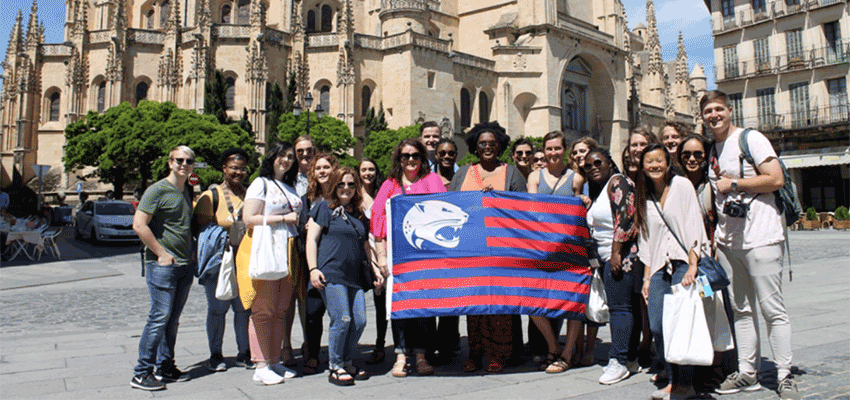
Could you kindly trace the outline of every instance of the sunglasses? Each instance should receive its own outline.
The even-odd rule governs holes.
[[[488,147],[497,148],[498,148],[498,142],[494,141],[478,141],[477,145],[479,149],[484,149]]]
[[[584,170],[589,170],[594,167],[598,168],[602,168],[603,162],[601,159],[597,159],[592,162],[593,163],[587,162],[585,163],[583,167]]]
[[[536,157],[532,159],[534,163],[545,161],[545,158],[539,157],[541,158]]]
[[[228,167],[226,168],[234,172],[247,172],[247,168],[243,167]]]
[[[531,151],[516,151],[515,154],[522,157],[528,156],[533,154],[533,152]]]
[[[407,161],[413,159],[421,159],[421,155],[418,151],[414,153],[401,153],[399,158],[403,161]]]
[[[313,148],[305,148],[303,149],[297,149],[296,152],[298,154],[310,154],[313,152]]]
[[[438,153],[437,153],[439,157],[446,157],[444,156],[456,157],[457,154],[456,151],[438,151]]]
[[[355,189],[356,187],[356,183],[354,182],[339,182],[336,187],[338,188],[336,189],[345,189],[346,187],[350,189]]]
[[[691,158],[692,155],[695,159],[699,160],[704,158],[704,152],[702,151],[693,151],[695,152],[687,151],[682,151],[681,153],[683,157],[683,159],[687,160]]]
[[[189,165],[193,165],[195,161],[194,159],[190,158],[174,158],[173,161],[174,161],[179,165],[184,164]]]

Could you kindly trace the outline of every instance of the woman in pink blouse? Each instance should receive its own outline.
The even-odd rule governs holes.
[[[388,278],[386,238],[387,234],[386,204],[388,199],[401,194],[426,194],[447,192],[439,175],[429,172],[427,161],[428,152],[418,138],[410,138],[402,141],[394,150],[392,156],[392,168],[377,194],[373,203],[370,223],[376,242],[378,266],[384,276]],[[427,342],[435,336],[435,318],[392,319],[392,330],[397,358],[392,370],[393,377],[407,377],[407,357],[411,352],[415,353],[417,374],[422,375],[431,375],[435,371],[425,358],[425,349],[431,347]]]

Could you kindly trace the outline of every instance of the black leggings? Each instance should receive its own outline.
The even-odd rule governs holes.
[[[316,289],[308,282],[307,286],[306,305],[306,332],[307,352],[306,359],[318,359],[321,349],[321,339],[323,332],[323,318],[325,314],[326,308],[320,292]]]
[[[378,350],[382,350],[385,346],[385,338],[388,326],[388,322],[386,314],[386,292],[382,290],[380,296],[374,289],[373,291],[376,313],[376,321],[377,335],[375,347]]]

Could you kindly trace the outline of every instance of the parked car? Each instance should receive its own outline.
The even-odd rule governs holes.
[[[80,239],[87,238],[93,241],[138,241],[139,239],[132,227],[135,209],[130,203],[123,201],[105,200],[87,201],[77,213],[75,219],[75,238]]]

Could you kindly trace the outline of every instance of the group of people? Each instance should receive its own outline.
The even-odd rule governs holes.
[[[622,173],[610,153],[588,137],[569,142],[562,131],[546,133],[540,150],[522,137],[511,146],[512,165],[499,159],[512,140],[498,122],[478,123],[466,133],[466,145],[478,162],[457,167],[458,144],[442,136],[436,122],[423,123],[418,138],[403,139],[392,152],[390,170],[384,179],[375,161],[364,157],[357,169],[341,166],[332,154],[320,153],[309,136],[275,144],[264,157],[258,177],[246,187],[248,155],[240,149],[225,150],[220,163],[224,176],[222,184],[203,192],[194,210],[185,182],[193,167],[194,153],[183,145],[169,152],[170,175],[147,189],[140,202],[133,225],[145,246],[145,272],[153,305],[140,341],[140,359],[130,386],[147,390],[165,389],[164,383],[188,378],[173,362],[177,323],[192,280],[191,230],[212,223],[228,229],[241,219],[248,231],[236,254],[238,297],[225,302],[215,297],[216,282],[204,282],[209,308],[207,322],[210,356],[206,366],[212,371],[226,370],[222,349],[226,310],[233,309],[237,348],[236,366],[254,369],[253,380],[270,386],[297,375],[290,333],[297,313],[304,327],[303,374],[318,373],[324,313],[328,313],[328,382],[345,387],[370,376],[353,362],[355,350],[367,322],[364,292],[372,290],[377,313],[375,346],[365,360],[368,365],[385,362],[386,328],[391,328],[395,354],[391,375],[397,377],[434,374],[433,364],[445,364],[457,357],[460,346],[459,316],[386,320],[387,236],[387,200],[394,196],[462,191],[499,190],[580,197],[586,209],[592,239],[587,247],[592,267],[600,268],[610,313],[611,347],[599,383],[614,384],[653,364],[652,342],[659,372],[651,378],[661,386],[652,398],[688,398],[709,387],[719,394],[758,390],[759,340],[755,315],[757,304],[765,319],[778,373],[779,393],[784,398],[799,398],[791,373],[790,325],[781,292],[783,225],[772,193],[784,184],[778,159],[766,137],[751,130],[747,139],[756,164],[741,163],[738,139],[743,130],[732,125],[730,104],[725,93],[712,90],[699,102],[709,138],[687,132],[684,126],[670,122],[660,130],[660,140],[647,128],[632,129],[622,157]],[[716,256],[732,283],[708,302],[706,318],[729,318],[734,328],[737,366],[721,353],[715,356],[716,369],[664,363],[663,314],[665,297],[674,285],[695,285],[699,257]],[[543,372],[559,373],[579,365],[592,366],[599,323],[583,317],[566,322],[566,344],[559,342],[563,320],[532,316],[528,328],[528,349]],[[497,373],[524,354],[522,319],[517,315],[468,315],[466,321],[470,353],[461,366],[462,371]],[[251,228],[260,225],[272,225],[275,259],[285,260],[288,276],[274,281],[249,278]],[[726,215],[724,206],[731,201],[748,204],[748,215]],[[729,307],[728,315],[716,315],[714,301]]]

